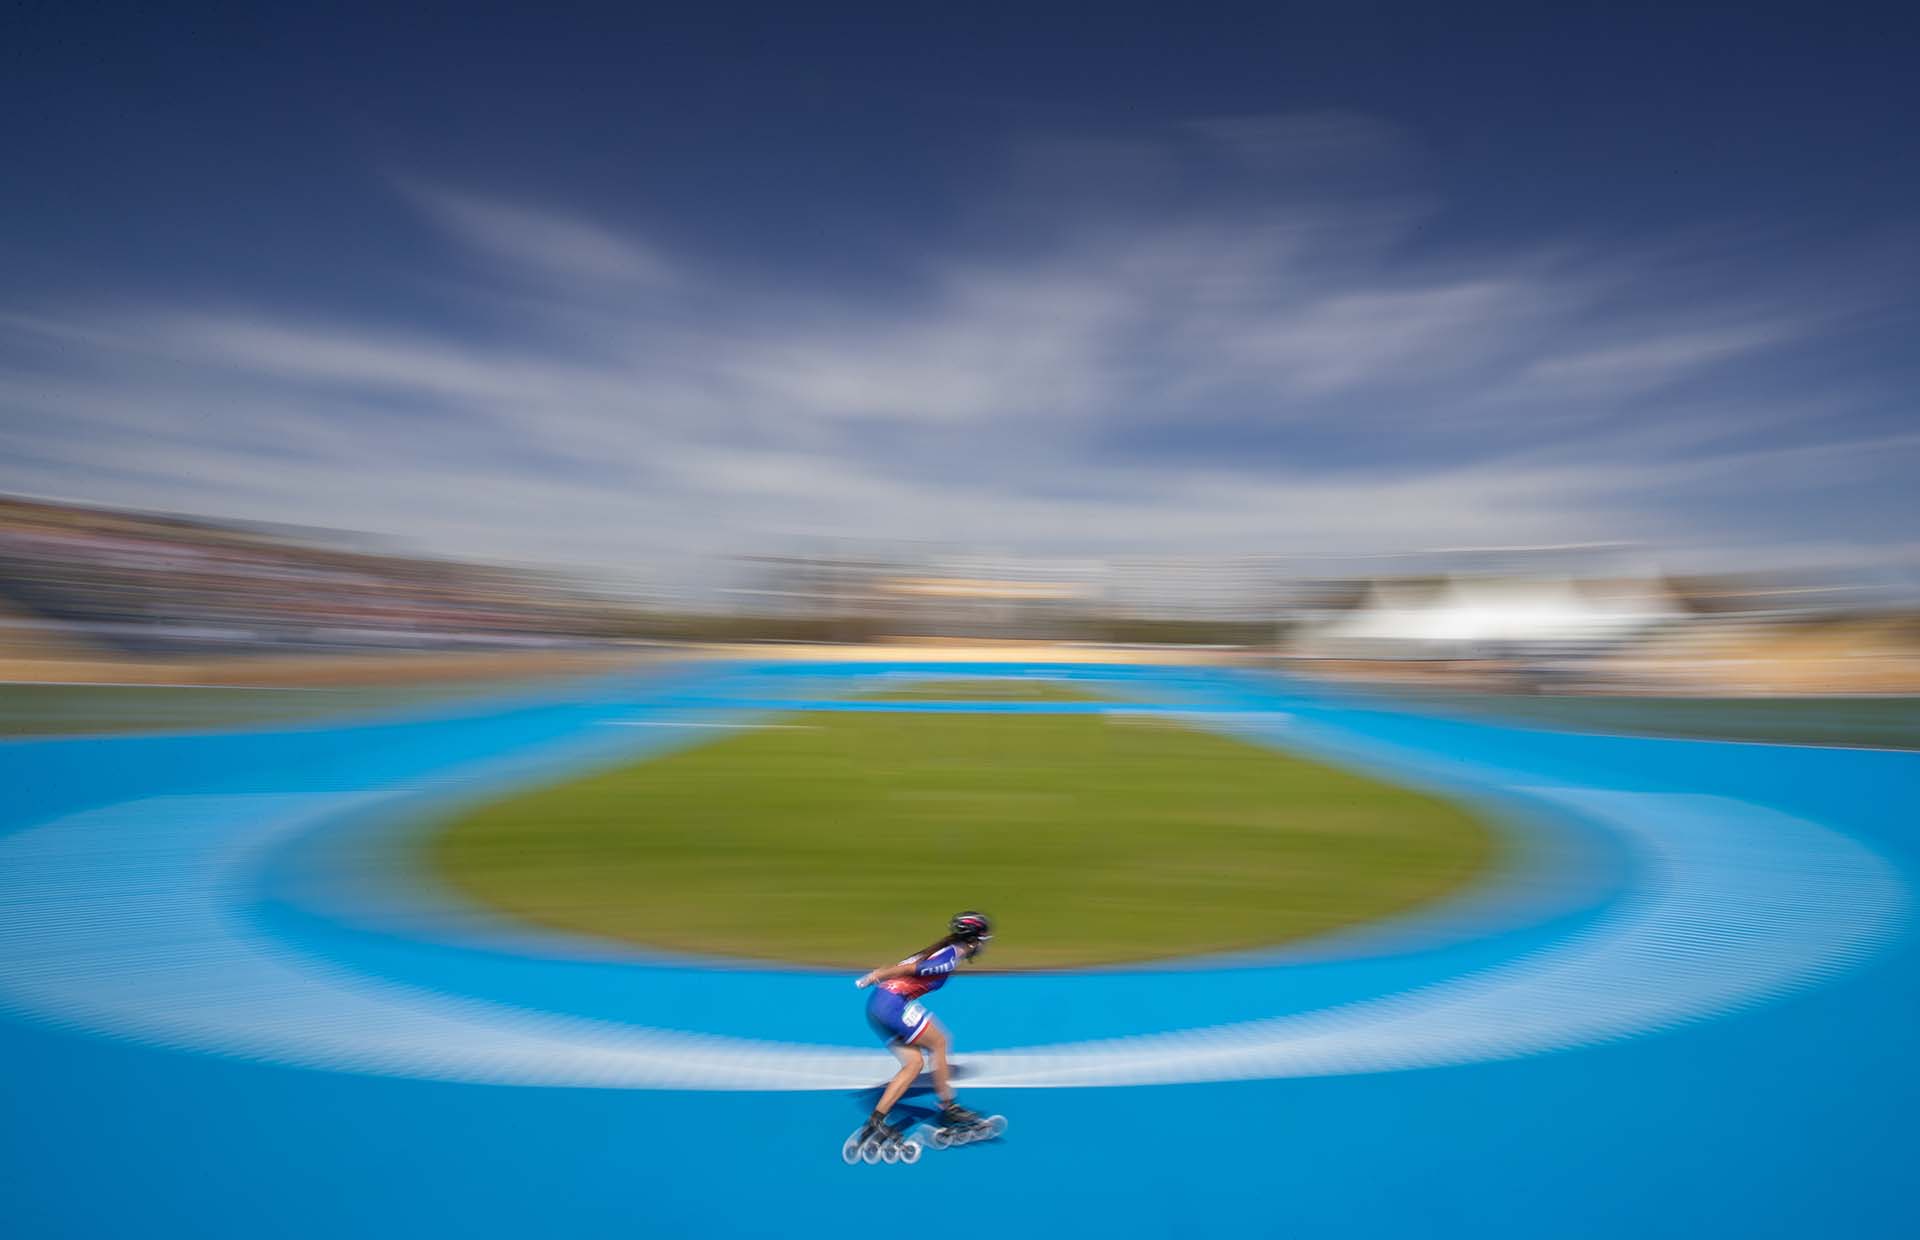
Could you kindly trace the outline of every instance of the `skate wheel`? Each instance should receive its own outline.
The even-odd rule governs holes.
[[[922,1148],[918,1140],[910,1140],[903,1143],[900,1147],[900,1161],[910,1165],[918,1162],[922,1152]]]
[[[1007,1128],[1007,1121],[1004,1116],[996,1115],[989,1118],[985,1123],[986,1139],[997,1139],[1004,1134]]]
[[[944,1149],[949,1147],[952,1142],[952,1134],[944,1129],[935,1129],[930,1135],[931,1144],[937,1149]]]
[[[860,1134],[857,1132],[847,1138],[843,1143],[841,1154],[843,1160],[846,1164],[853,1165],[860,1161],[861,1149]]]
[[[879,1163],[881,1156],[881,1142],[877,1139],[870,1139],[862,1145],[860,1153],[861,1160],[869,1165],[874,1165]]]
[[[883,1146],[880,1152],[880,1158],[882,1162],[890,1165],[899,1161],[901,1154],[899,1143],[890,1142]]]

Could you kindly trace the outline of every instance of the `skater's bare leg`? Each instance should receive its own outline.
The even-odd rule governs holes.
[[[931,1060],[935,1092],[941,1103],[946,1106],[954,1102],[954,1093],[951,1087],[948,1056],[951,1045],[951,1038],[943,1028],[931,1021],[916,1043],[926,1051]]]
[[[923,1063],[921,1051],[914,1046],[892,1044],[890,1048],[903,1065],[887,1085],[873,1113],[875,1119],[884,1117],[912,1085],[922,1071]],[[924,1042],[927,1035],[923,1033],[920,1041]]]

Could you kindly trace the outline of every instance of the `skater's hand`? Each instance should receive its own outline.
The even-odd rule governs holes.
[[[874,974],[870,972],[858,979],[855,984],[857,989],[865,989],[874,983]]]

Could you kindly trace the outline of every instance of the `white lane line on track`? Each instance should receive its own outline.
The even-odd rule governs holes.
[[[892,1062],[882,1051],[763,1042],[546,1014],[363,976],[268,938],[233,912],[251,866],[282,838],[375,799],[376,795],[162,797],[84,813],[0,839],[0,1005],[59,1025],[171,1048],[328,1070],[505,1085],[736,1090],[852,1089],[875,1084]],[[1897,933],[1908,898],[1891,865],[1855,840],[1805,821],[1722,798],[1541,788],[1534,790],[1619,830],[1644,860],[1647,882],[1589,930],[1567,941],[1458,980],[1320,1011],[1170,1034],[990,1052],[964,1057],[972,1087],[1048,1087],[1167,1083],[1374,1072],[1465,1063],[1561,1050],[1699,1020],[1813,984],[1856,962]]]

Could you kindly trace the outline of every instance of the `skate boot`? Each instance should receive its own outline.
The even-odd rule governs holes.
[[[931,1139],[935,1147],[959,1146],[973,1141],[995,1139],[1005,1131],[1006,1121],[1003,1116],[984,1117],[960,1105],[956,1101],[945,1104]]]
[[[917,1161],[922,1151],[920,1143],[907,1135],[907,1127],[894,1128],[879,1117],[870,1117],[868,1121],[843,1143],[842,1153],[843,1161],[849,1164],[864,1162],[869,1164],[905,1162],[910,1164]]]

